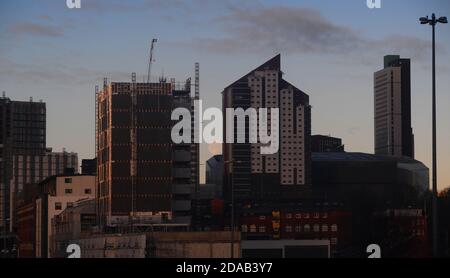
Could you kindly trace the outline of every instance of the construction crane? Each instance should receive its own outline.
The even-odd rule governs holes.
[[[150,83],[151,79],[151,68],[153,61],[154,63],[153,57],[155,46],[157,42],[157,39],[154,38],[153,40],[152,38],[150,50],[150,55],[148,69],[147,83]]]

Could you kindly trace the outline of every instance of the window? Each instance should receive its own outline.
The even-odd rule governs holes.
[[[301,225],[297,225],[296,227],[295,225],[295,231],[296,233],[300,233],[302,230],[302,226]]]
[[[328,217],[328,213],[324,212],[326,213],[323,213],[322,217],[323,219],[327,219]]]
[[[316,224],[313,226],[313,231],[316,232],[320,232],[320,225]]]
[[[85,191],[85,194],[91,194],[92,192],[92,190],[90,189],[85,189],[84,193]]]
[[[264,226],[259,226],[259,232],[261,233],[265,233],[266,231],[266,227]]]
[[[244,233],[248,232],[248,226],[246,225],[242,225],[241,227],[241,231]]]
[[[295,216],[296,219],[301,219],[302,217],[301,213],[297,213]]]
[[[65,193],[68,194],[72,194],[73,190],[72,192],[72,189],[67,188],[69,189],[65,189]]]
[[[67,205],[68,208],[72,208],[73,207],[73,203],[72,202],[68,202]]]
[[[286,231],[287,233],[291,233],[292,231],[292,226],[288,225],[287,227],[286,225]]]
[[[331,231],[333,232],[337,232],[338,230],[338,226],[335,224],[334,223],[331,227]]]
[[[252,233],[256,233],[256,225],[251,225],[250,228],[250,232]]]
[[[310,214],[309,213],[305,213],[304,216],[305,219],[309,219],[310,218]]]
[[[318,219],[320,215],[318,214],[320,213],[314,213],[313,216],[314,219]]]
[[[336,239],[338,238],[331,238],[331,244],[333,245],[337,245],[338,240]]]
[[[328,230],[328,225],[324,224],[323,226],[322,224],[322,232],[328,232],[329,228]]]
[[[62,208],[62,203],[60,202],[56,202],[55,205],[55,210],[61,210]]]
[[[265,216],[261,216],[260,215],[259,220],[263,221],[267,219],[266,218]]]
[[[309,233],[311,228],[309,224],[306,224],[304,227],[304,232]]]
[[[287,220],[288,219],[292,219],[292,215],[293,214],[289,213],[287,214],[286,215]]]
[[[67,183],[72,183],[72,178],[65,178],[64,182]]]

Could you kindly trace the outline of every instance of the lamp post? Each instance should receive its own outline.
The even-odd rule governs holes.
[[[235,231],[234,216],[234,182],[233,177],[234,171],[235,170],[231,169],[231,197],[231,219],[230,223],[231,235],[231,253],[230,257],[233,258],[234,258],[234,235]],[[237,164],[241,163],[241,161],[231,160],[227,161],[224,161],[224,165],[226,168],[226,165],[231,164],[233,168],[234,163],[238,163]]]
[[[435,42],[435,28],[438,23],[447,24],[448,22],[447,17],[440,17],[438,20],[433,12],[431,19],[427,17],[420,17],[420,24],[428,24],[432,26],[432,192],[432,216],[433,238],[433,256],[438,257],[438,217],[437,208],[438,210],[437,197],[438,194],[437,189],[437,147],[436,124],[436,85]]]

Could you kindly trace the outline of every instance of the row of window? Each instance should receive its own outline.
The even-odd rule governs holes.
[[[284,228],[286,233],[290,233],[294,232],[299,233],[303,232],[307,233],[311,232],[311,225],[307,224],[303,226],[301,225],[296,225],[294,226],[288,225]],[[246,226],[248,225],[242,225],[240,230],[244,233],[250,232],[251,233],[266,233],[266,226],[262,225],[258,226],[254,225]],[[335,223],[330,227],[326,224],[321,225],[317,224],[316,224],[312,226],[312,231],[315,232],[329,232],[331,229],[331,232],[338,232],[338,227]]]
[[[73,192],[73,190],[69,188],[66,188],[65,190],[65,194],[72,194]],[[84,190],[84,194],[91,194],[92,192],[93,191],[89,188],[87,188]]]
[[[295,219],[300,219],[305,218],[303,219],[308,219],[312,216],[313,217],[311,218],[317,219],[321,218],[326,219],[328,218],[328,213],[324,212],[325,213],[314,212],[316,213],[312,213],[312,215],[310,213],[297,213],[294,215],[295,214],[287,213],[286,215],[286,219],[293,219],[295,216]]]

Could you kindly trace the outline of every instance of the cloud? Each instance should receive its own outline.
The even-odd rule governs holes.
[[[187,1],[179,0],[153,0],[133,1],[129,1],[95,0],[90,0],[83,4],[83,10],[94,11],[99,13],[112,12],[133,12],[151,10],[165,10],[174,8],[181,9],[185,9],[189,7]]]
[[[26,81],[37,85],[40,84],[51,84],[67,86],[78,86],[81,84],[97,84],[105,76],[114,80],[129,80],[132,73],[128,73],[119,71],[104,71],[96,69],[69,66],[65,64],[61,64],[55,63],[43,65],[30,63],[26,64],[14,62],[9,59],[4,57],[0,57],[0,83],[14,82],[23,83],[25,79]]]
[[[251,9],[233,8],[228,15],[216,18],[215,22],[223,29],[225,35],[220,38],[198,38],[190,42],[181,44],[183,47],[187,45],[199,50],[225,54],[241,52],[281,52],[291,54],[349,54],[364,54],[377,52],[378,56],[387,53],[402,53],[402,57],[407,55],[417,58],[423,58],[430,46],[429,42],[420,38],[402,35],[393,35],[377,40],[367,38],[362,34],[351,28],[333,23],[322,15],[317,10],[299,7],[283,6],[275,6],[267,7],[259,5]]]
[[[41,16],[40,14],[39,19],[46,21],[50,21],[49,22],[53,21],[53,19],[50,15],[44,14],[42,15]]]
[[[34,23],[28,22],[19,22],[14,24],[9,27],[9,32],[15,35],[28,35],[48,37],[59,37],[63,35],[64,34],[63,30],[59,27],[52,26]]]

